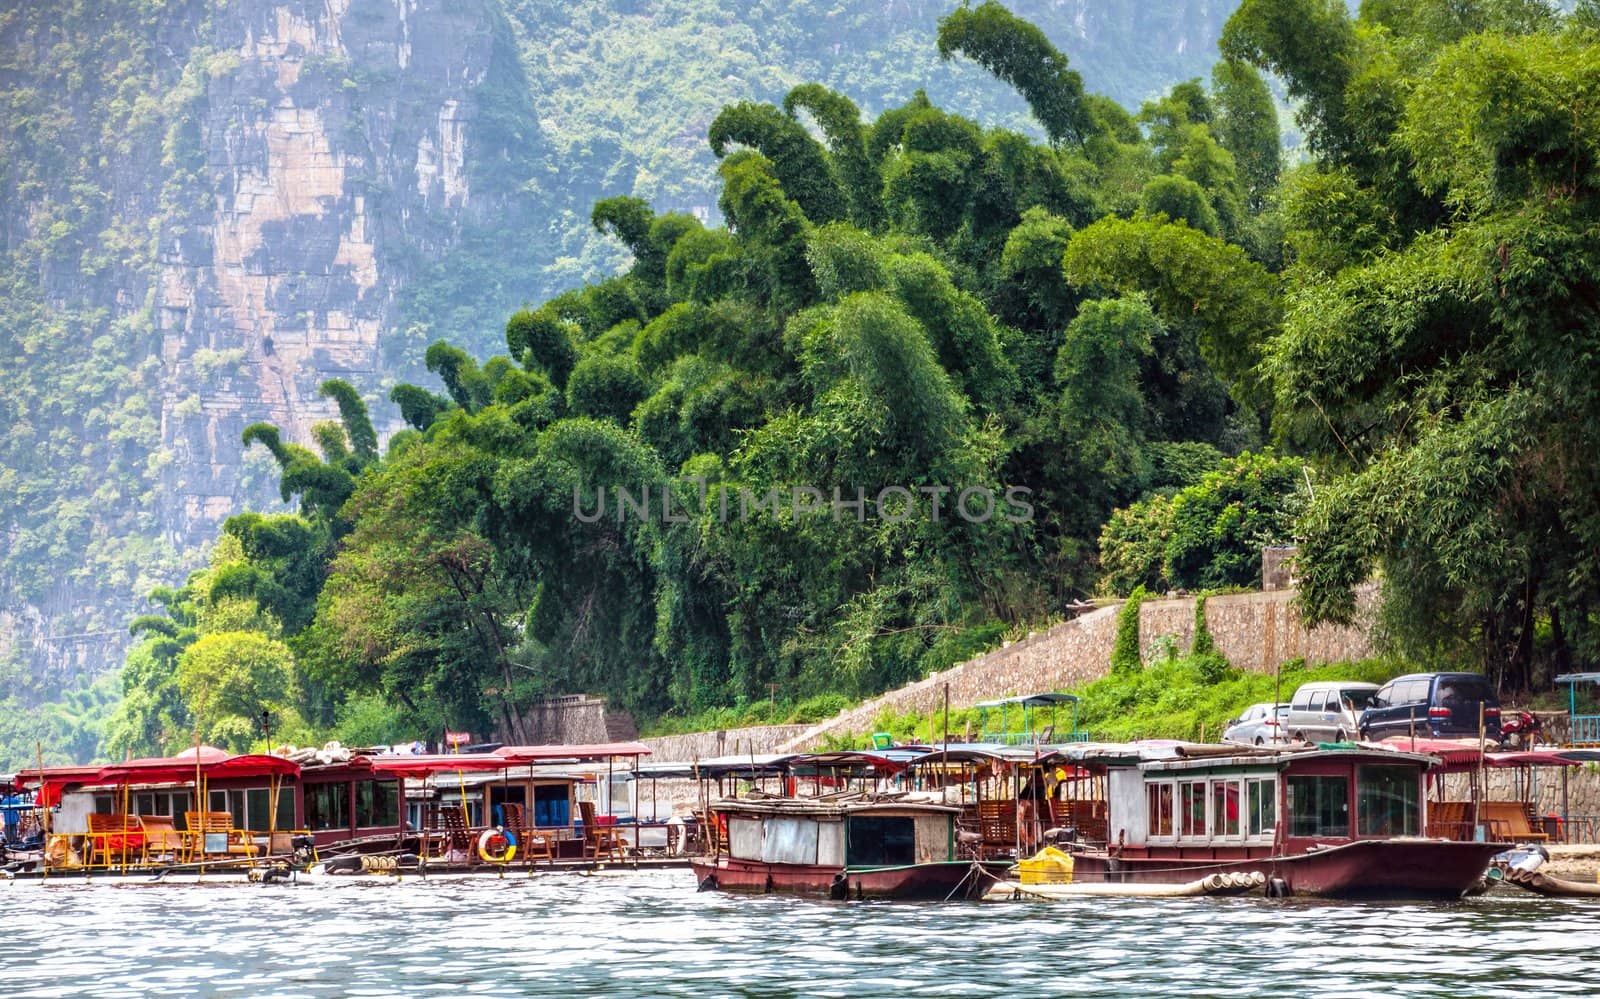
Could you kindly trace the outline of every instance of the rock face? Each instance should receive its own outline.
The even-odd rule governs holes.
[[[316,387],[332,376],[375,390],[393,382],[395,372],[382,367],[384,337],[398,319],[397,295],[423,262],[443,257],[466,228],[506,209],[504,191],[477,191],[467,157],[504,155],[476,134],[477,90],[494,74],[520,78],[514,50],[494,42],[506,29],[483,0],[347,0],[300,2],[241,2],[215,30],[216,52],[207,84],[201,143],[210,194],[163,244],[155,305],[164,365],[172,385],[206,387],[198,412],[183,409],[184,393],[163,393],[163,442],[176,456],[163,485],[175,499],[172,528],[181,537],[238,509],[243,501],[236,454],[241,429],[256,419],[278,424],[292,440],[308,440],[311,424],[334,413]],[[232,362],[214,385],[196,368],[221,353]]]

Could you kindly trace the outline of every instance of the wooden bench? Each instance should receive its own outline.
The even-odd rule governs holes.
[[[1466,801],[1438,801],[1428,803],[1426,832],[1426,836],[1459,841],[1471,841],[1474,837],[1470,815],[1471,803]]]
[[[122,864],[133,862],[144,863],[146,842],[143,825],[138,816],[121,813],[97,814],[88,815],[88,845],[86,859],[88,866]]]
[[[232,814],[226,811],[185,812],[191,856],[223,855],[253,857],[258,853],[258,848],[248,839],[245,831],[234,828]],[[207,849],[206,837],[208,833],[225,835],[225,850]]]
[[[1481,801],[1480,806],[1480,820],[1489,827],[1489,832],[1492,839],[1517,843],[1526,842],[1545,842],[1549,837],[1541,830],[1534,830],[1527,807],[1523,802],[1509,801]]]

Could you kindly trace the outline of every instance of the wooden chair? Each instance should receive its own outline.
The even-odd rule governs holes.
[[[519,853],[526,863],[536,859],[544,859],[553,862],[554,858],[552,835],[526,822],[525,807],[519,804],[507,803],[502,806],[505,818],[505,827],[511,830],[517,838]]]
[[[120,813],[107,814],[89,814],[88,819],[88,831],[86,855],[86,864],[91,867],[101,865],[108,867],[119,864],[144,863],[146,858],[146,841],[142,824],[139,816]]]
[[[987,858],[1010,855],[1015,850],[1017,841],[1016,806],[1015,801],[985,800],[978,803],[979,830],[981,838],[979,851]]]
[[[470,830],[466,808],[460,805],[439,806],[434,814],[437,822],[436,829],[439,834],[440,850],[434,859],[444,859],[453,854],[465,855],[469,864],[476,862],[475,842]]]
[[[602,853],[613,859],[623,859],[623,845],[615,829],[599,825],[594,803],[582,800],[579,805],[583,826],[585,856],[598,861]]]
[[[226,856],[255,857],[259,851],[256,845],[247,838],[247,831],[234,828],[232,813],[215,811],[195,812],[185,812],[191,857]],[[225,835],[225,849],[221,851],[207,849],[206,837],[208,833]]]

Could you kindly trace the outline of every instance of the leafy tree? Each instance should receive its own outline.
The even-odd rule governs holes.
[[[294,657],[285,645],[255,632],[218,632],[201,637],[178,658],[176,677],[177,688],[192,709],[200,741],[238,752],[247,751],[262,730],[262,713],[279,718],[275,725],[281,732],[293,714]]]

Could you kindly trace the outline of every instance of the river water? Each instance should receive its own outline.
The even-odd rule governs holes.
[[[657,871],[413,880],[394,885],[247,885],[74,879],[0,883],[0,995],[21,996],[597,996],[1123,996],[1591,996],[1600,993],[1600,902],[1540,899],[1507,891],[1453,904],[1366,904],[1264,899],[1089,899],[1066,902],[917,904],[837,902],[697,893],[689,871]]]

